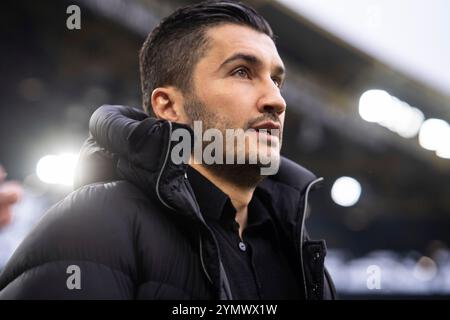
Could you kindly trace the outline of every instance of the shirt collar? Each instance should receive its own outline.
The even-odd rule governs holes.
[[[205,219],[210,219],[219,220],[222,214],[225,205],[229,197],[217,187],[210,181],[199,172],[195,169],[188,165],[187,171],[187,175],[189,182],[191,185],[200,208],[201,212]]]
[[[190,166],[187,167],[187,176],[193,190],[203,216],[207,220],[220,220],[228,224],[232,218],[234,220],[236,211],[227,195],[199,172]],[[272,220],[268,211],[259,198],[262,194],[257,186],[248,208],[249,212],[248,223],[248,227],[253,226],[261,225]]]

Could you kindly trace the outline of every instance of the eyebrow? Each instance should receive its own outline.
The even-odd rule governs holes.
[[[224,66],[233,62],[237,60],[243,60],[252,65],[258,66],[262,66],[263,62],[257,57],[255,55],[243,53],[238,52],[234,54],[221,63],[220,67],[217,69],[219,70],[224,67]],[[277,65],[275,68],[274,74],[278,76],[283,77],[285,76],[285,68],[281,65]]]

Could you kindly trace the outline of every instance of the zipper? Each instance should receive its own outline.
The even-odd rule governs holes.
[[[206,229],[211,235],[214,241],[218,251],[219,256],[220,278],[220,286],[224,288],[225,294],[225,298],[231,300],[232,296],[228,280],[221,261],[220,256],[218,244],[213,233],[204,220],[202,216],[197,214],[198,217],[203,224]],[[172,122],[168,120],[169,126],[169,133],[168,140],[167,149],[164,161],[158,176],[156,184],[156,190],[157,196],[163,205],[170,209],[175,211],[175,209],[163,200],[159,190],[161,177],[164,170],[166,166],[169,157],[171,140],[172,134]],[[199,242],[200,257],[202,268],[208,280],[213,283],[212,279],[207,271],[203,258],[203,251],[202,238],[200,233]],[[196,211],[200,212],[199,207]],[[187,176],[185,173],[185,179]]]
[[[306,214],[307,209],[308,205],[308,199],[309,193],[312,187],[316,184],[324,180],[324,179],[325,178],[321,177],[314,180],[308,184],[305,194],[304,201],[304,207],[301,225],[300,236],[300,261],[303,280],[304,289],[305,297],[306,301],[308,298],[307,285],[306,283],[305,272],[303,256],[303,243],[304,229]]]
[[[170,151],[170,147],[172,134],[172,125],[171,121],[168,121],[169,125],[169,133],[167,149],[164,161],[161,169],[158,176],[156,184],[156,192],[159,200],[168,208],[172,210],[174,210],[174,208],[172,207],[163,200],[160,194],[159,188],[160,184],[160,180],[163,172],[167,163]]]
[[[217,241],[214,235],[210,229],[203,220],[204,225],[207,230],[211,235],[213,239],[218,252],[219,258],[219,270],[220,268],[219,277],[220,286],[225,293],[225,297],[220,296],[220,300],[233,300],[231,290],[227,276],[220,258],[220,253]],[[213,285],[213,282],[206,268],[203,257],[203,250],[202,237],[200,233],[199,240],[199,248],[200,252],[199,252],[202,269],[210,283]]]
[[[170,151],[170,146],[172,134],[172,125],[171,121],[168,121],[169,125],[169,133],[168,140],[167,149],[164,161],[158,176],[156,184],[156,191],[158,199],[160,200],[163,205],[172,210],[174,210],[174,208],[172,207],[163,200],[159,190],[160,182],[162,175],[163,172],[167,164],[168,159]],[[200,257],[202,268],[208,280],[212,283],[213,283],[211,278],[205,266],[203,258],[203,251],[202,238],[200,233],[199,240],[199,245]],[[206,225],[206,224],[203,219],[200,219],[203,224]],[[185,172],[185,177],[187,180],[187,175]]]
[[[214,234],[205,221],[202,215],[198,214],[197,216],[202,223],[205,228],[210,234],[212,238],[217,249],[218,254],[219,258],[219,266],[220,270],[219,275],[220,279],[219,280],[221,288],[223,287],[225,294],[225,298],[223,299],[233,300],[231,290],[227,276],[220,258],[220,249],[218,245],[217,239],[215,238]],[[203,250],[202,237],[200,233],[199,238],[199,251],[200,259],[203,271],[211,284],[214,284],[206,268],[203,257]],[[196,209],[197,209],[196,213],[200,213],[200,209],[197,205]],[[187,178],[187,174],[185,177]]]
[[[201,262],[202,268],[207,278],[212,285],[213,283],[213,282],[208,272],[207,271],[206,267],[204,263],[203,256],[203,251],[202,238],[200,233],[199,240],[199,247],[200,253],[199,251],[200,256],[200,260]]]

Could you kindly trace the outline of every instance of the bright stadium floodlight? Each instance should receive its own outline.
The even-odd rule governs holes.
[[[439,149],[443,145],[446,143],[445,140],[447,133],[448,123],[443,120],[439,119],[427,119],[422,125],[420,129],[419,136],[419,143],[421,147],[428,150],[435,151]]]
[[[337,179],[334,183],[331,190],[331,196],[334,202],[339,205],[347,207],[352,206],[357,203],[360,197],[361,193],[361,185],[356,179],[349,177],[345,176]]]
[[[396,133],[404,138],[411,138],[416,136],[419,132],[421,126],[425,118],[422,111],[391,95],[387,92],[383,90],[377,90],[368,90],[361,95],[359,102],[359,113],[362,119],[369,122],[374,122]]]
[[[38,162],[36,168],[36,173],[39,179],[45,183],[50,184],[56,184],[70,186],[73,184],[73,179],[77,162],[78,155],[74,154],[66,153],[65,154],[55,155],[47,155],[41,158]]]

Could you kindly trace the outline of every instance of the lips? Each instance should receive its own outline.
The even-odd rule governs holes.
[[[251,129],[253,129],[258,132],[259,130],[263,129],[267,130],[267,133],[271,135],[272,135],[271,129],[276,129],[280,130],[280,126],[279,124],[272,121],[266,121],[259,123],[251,127]]]

